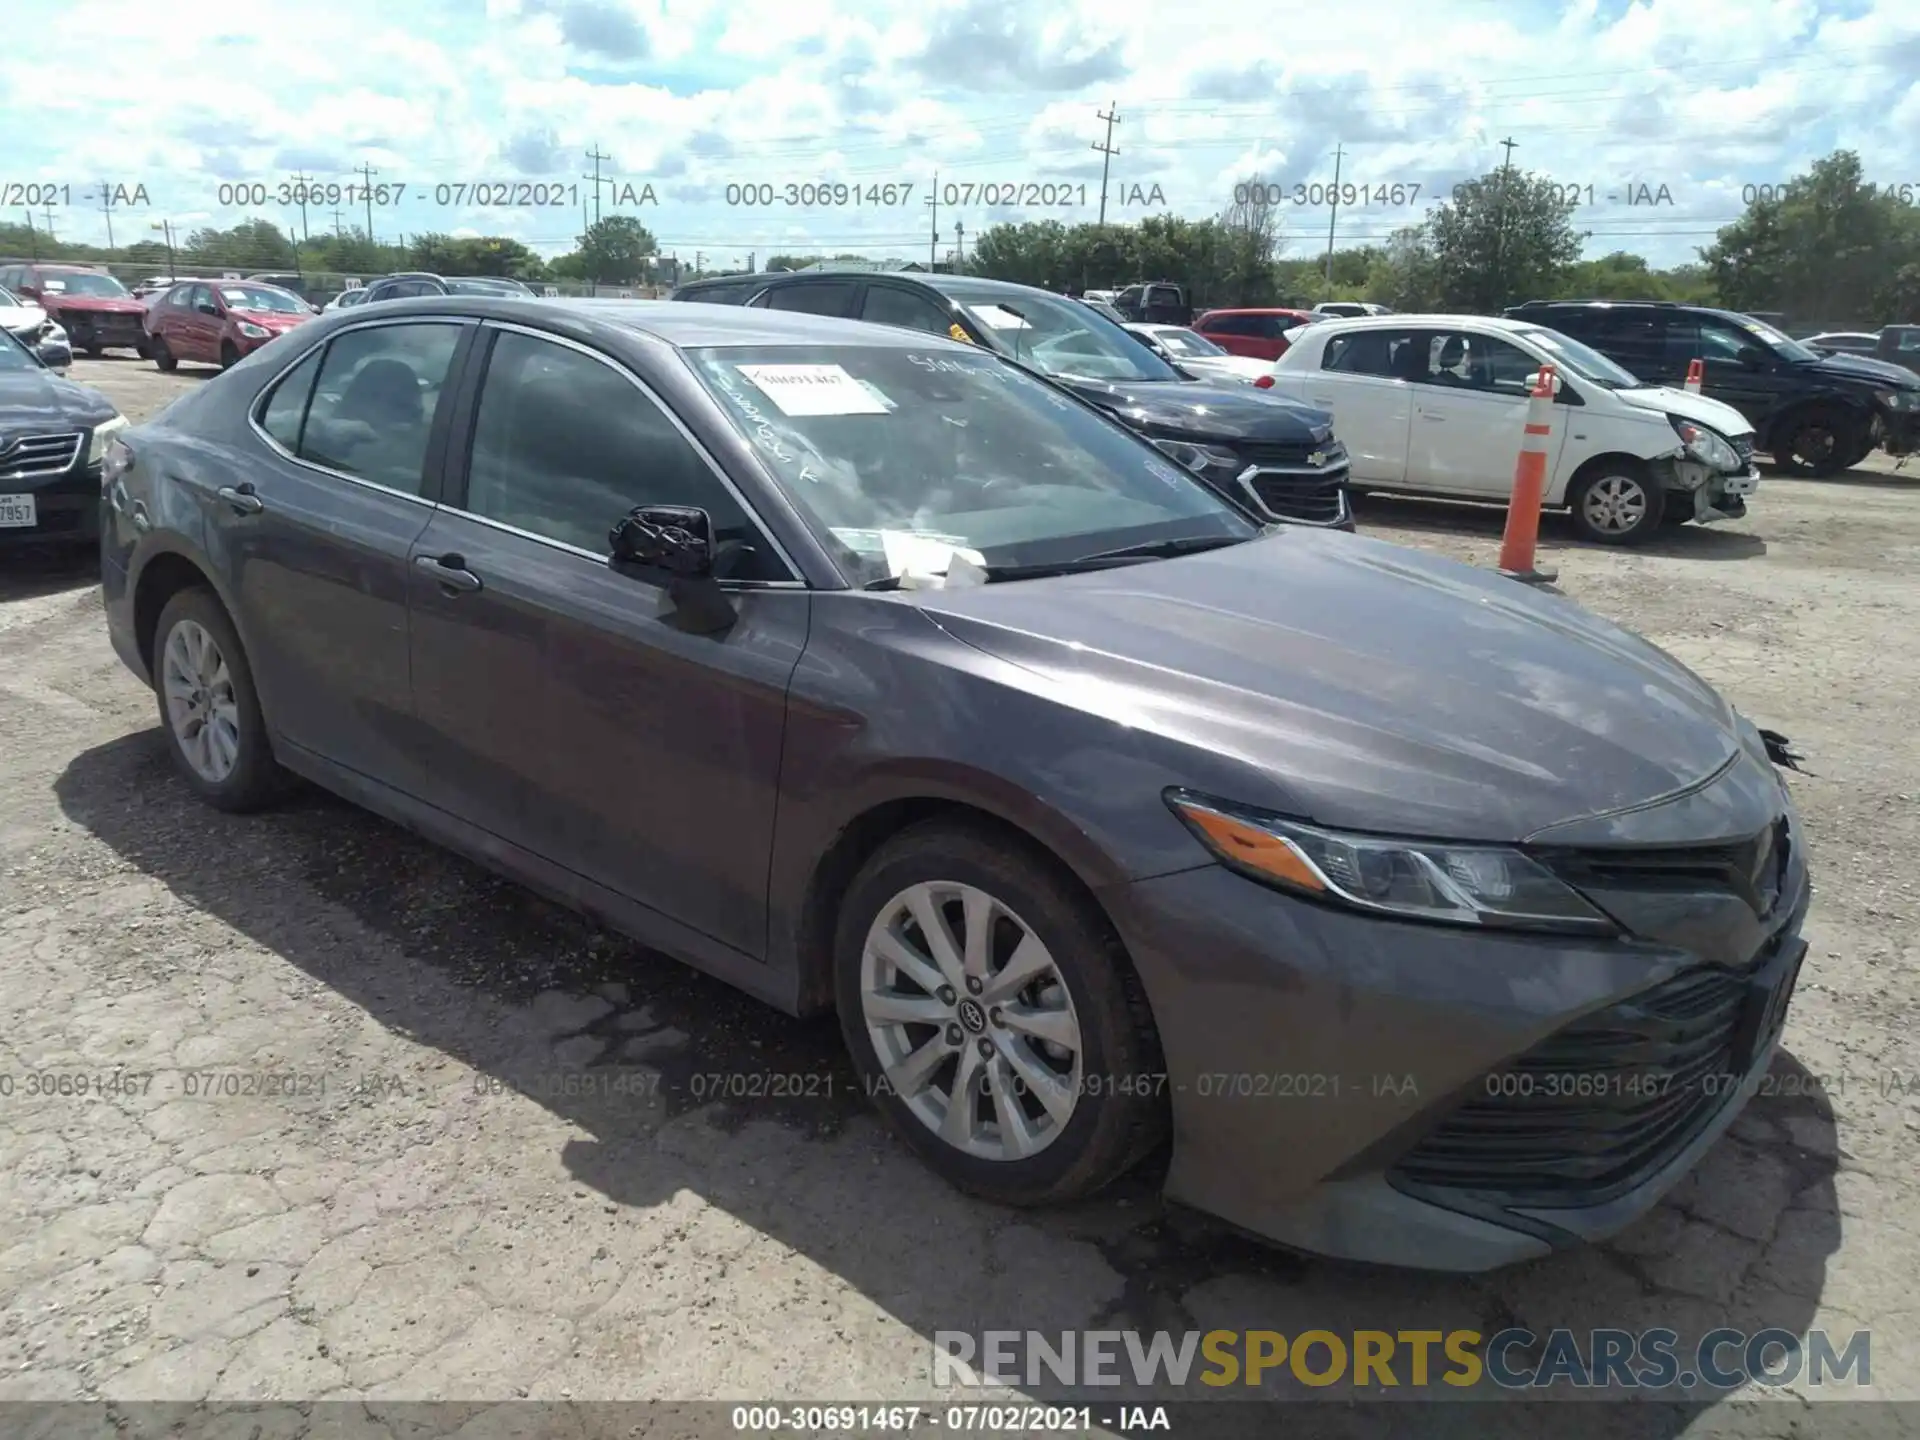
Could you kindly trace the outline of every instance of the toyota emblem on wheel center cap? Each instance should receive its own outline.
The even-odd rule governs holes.
[[[975,1034],[983,1033],[987,1025],[987,1016],[982,1006],[972,997],[961,999],[956,1011],[958,1018],[969,1031]]]

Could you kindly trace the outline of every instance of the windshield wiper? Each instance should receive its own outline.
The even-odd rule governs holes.
[[[1252,537],[1219,536],[1215,535],[1153,541],[1096,552],[1067,560],[1019,565],[988,565],[985,571],[988,581],[996,581],[1033,578],[1122,565],[1158,558],[1168,558],[1237,545]]]

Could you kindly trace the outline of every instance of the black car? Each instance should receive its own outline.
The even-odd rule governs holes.
[[[94,542],[98,535],[102,456],[108,442],[127,423],[104,393],[56,375],[29,349],[10,334],[0,331],[0,550],[38,542]]]
[[[952,275],[828,271],[766,277],[748,306],[848,318],[924,331],[990,349],[1053,381],[1142,433],[1177,461],[1270,520],[1352,530],[1346,449],[1335,439],[1329,414],[1246,386],[1193,380],[1147,349],[1131,334],[1082,303],[1034,288],[985,278]]]
[[[1822,355],[1761,320],[1727,310],[1664,302],[1534,301],[1506,310],[1508,316],[1543,324],[1588,345],[1648,382],[1672,386],[1683,385],[1691,360],[1705,361],[1703,393],[1741,411],[1755,426],[1757,445],[1790,474],[1830,476],[1857,464],[1879,445],[1895,456],[1911,453],[1920,442],[1920,374],[1882,360],[1850,355]]]
[[[402,272],[367,283],[363,303],[427,296],[465,295],[504,298],[538,298],[532,289],[520,281],[505,277],[445,277],[427,272]]]
[[[743,305],[765,286],[769,277],[763,273],[721,276],[690,281],[675,288],[668,298],[672,300],[717,304]]]

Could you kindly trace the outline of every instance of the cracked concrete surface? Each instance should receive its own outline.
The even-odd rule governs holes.
[[[891,1141],[857,1097],[832,1024],[789,1020],[338,802],[309,791],[266,816],[229,818],[197,805],[167,767],[150,699],[110,654],[86,565],[19,556],[0,565],[0,1063],[14,1089],[0,1100],[0,1401],[929,1398],[929,1338],[937,1328],[1475,1328],[1873,1329],[1874,1394],[1918,1399],[1920,1055],[1914,1036],[1920,747],[1899,738],[1920,686],[1920,480],[1863,471],[1826,484],[1767,480],[1743,525],[1678,533],[1637,554],[1571,547],[1550,519],[1547,541],[1568,593],[1669,647],[1807,753],[1814,775],[1797,779],[1818,885],[1808,962],[1773,1082],[1694,1175],[1644,1221],[1610,1243],[1482,1278],[1385,1273],[1285,1255],[1160,1206],[1150,1174],[1068,1213],[1014,1214],[959,1197]],[[1487,564],[1498,542],[1497,514],[1376,500],[1362,526]],[[110,360],[77,367],[137,416],[193,381]],[[795,1098],[706,1101],[711,1074],[810,1076]],[[1791,1386],[1784,1403],[1741,1412],[1737,1433],[1785,1433],[1819,1393]],[[1617,1433],[1719,1432],[1735,1411],[1722,1405]],[[1314,1406],[1315,1433],[1383,1433],[1364,1407]],[[28,1094],[29,1076],[137,1077],[117,1090]],[[1536,1433],[1478,1405],[1461,1434]]]

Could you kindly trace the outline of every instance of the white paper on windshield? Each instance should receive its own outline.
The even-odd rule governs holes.
[[[783,414],[790,416],[836,416],[887,413],[887,407],[841,366],[830,364],[760,364],[737,366],[740,373],[767,396]]]
[[[64,292],[67,288],[65,280],[48,278],[42,280],[42,288],[47,291],[56,292]]]
[[[230,304],[243,306],[249,303],[251,297],[245,291],[236,289],[222,289],[221,296]]]
[[[890,573],[897,576],[931,577],[945,574],[956,557],[984,567],[984,556],[977,551],[937,537],[900,531],[882,531],[881,536],[885,559]]]
[[[974,317],[990,328],[997,330],[1014,330],[1032,328],[1024,318],[1001,306],[989,304],[969,307]]]

